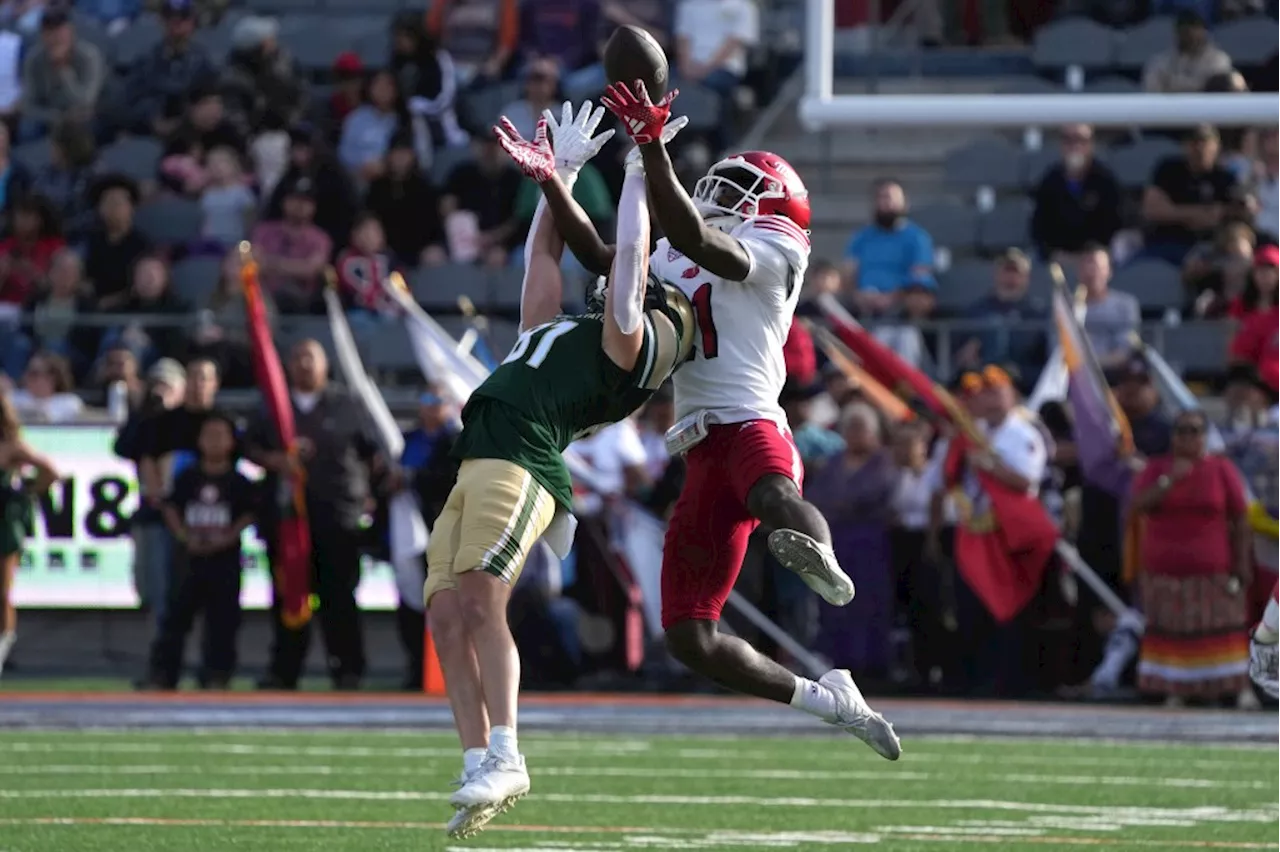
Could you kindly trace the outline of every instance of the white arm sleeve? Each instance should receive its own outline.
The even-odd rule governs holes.
[[[619,329],[625,334],[631,334],[640,328],[643,313],[642,309],[648,248],[649,209],[645,179],[643,173],[629,173],[625,176],[617,213],[616,251],[606,298]]]

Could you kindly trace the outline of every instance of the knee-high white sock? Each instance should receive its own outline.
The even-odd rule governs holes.
[[[793,695],[790,702],[791,706],[815,716],[825,721],[833,721],[836,715],[836,706],[835,697],[828,688],[819,683],[796,675]]]
[[[514,760],[519,754],[516,731],[515,727],[501,726],[494,726],[490,732],[490,738],[489,753],[508,759]]]

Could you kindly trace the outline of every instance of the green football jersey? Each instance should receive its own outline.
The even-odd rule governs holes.
[[[511,461],[528,471],[565,509],[573,509],[570,476],[561,454],[572,442],[629,416],[647,401],[668,376],[693,329],[673,331],[673,324],[655,311],[645,313],[644,342],[635,367],[629,372],[616,365],[602,349],[604,321],[603,314],[568,315],[523,331],[502,364],[474,391],[463,412],[464,427],[454,451],[459,458],[495,458]]]

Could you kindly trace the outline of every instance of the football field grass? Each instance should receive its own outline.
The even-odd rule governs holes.
[[[529,735],[522,740],[533,780],[532,794],[475,839],[451,842],[440,829],[451,813],[446,802],[461,759],[454,738],[445,734],[367,731],[56,731],[0,730],[0,852],[112,852],[258,850],[322,852],[381,850],[523,850],[527,852],[602,852],[688,850],[830,850],[875,848],[904,852],[957,849],[1053,852],[1085,848],[1114,850],[1277,849],[1277,752],[1275,747],[1185,746],[1061,740],[905,739],[903,759],[889,764],[850,736],[788,738]]]

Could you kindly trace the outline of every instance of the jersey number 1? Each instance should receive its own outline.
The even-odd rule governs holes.
[[[704,358],[710,359],[718,357],[718,333],[715,326],[712,308],[712,284],[708,282],[698,287],[693,294],[692,301],[697,319],[701,340],[701,347]]]
[[[555,341],[575,328],[577,323],[571,320],[563,320],[558,322],[544,324],[528,329],[521,333],[511,351],[502,363],[507,364],[519,361],[523,359],[528,367],[535,369],[541,366],[549,355]],[[533,338],[541,335],[537,345],[525,360]]]

